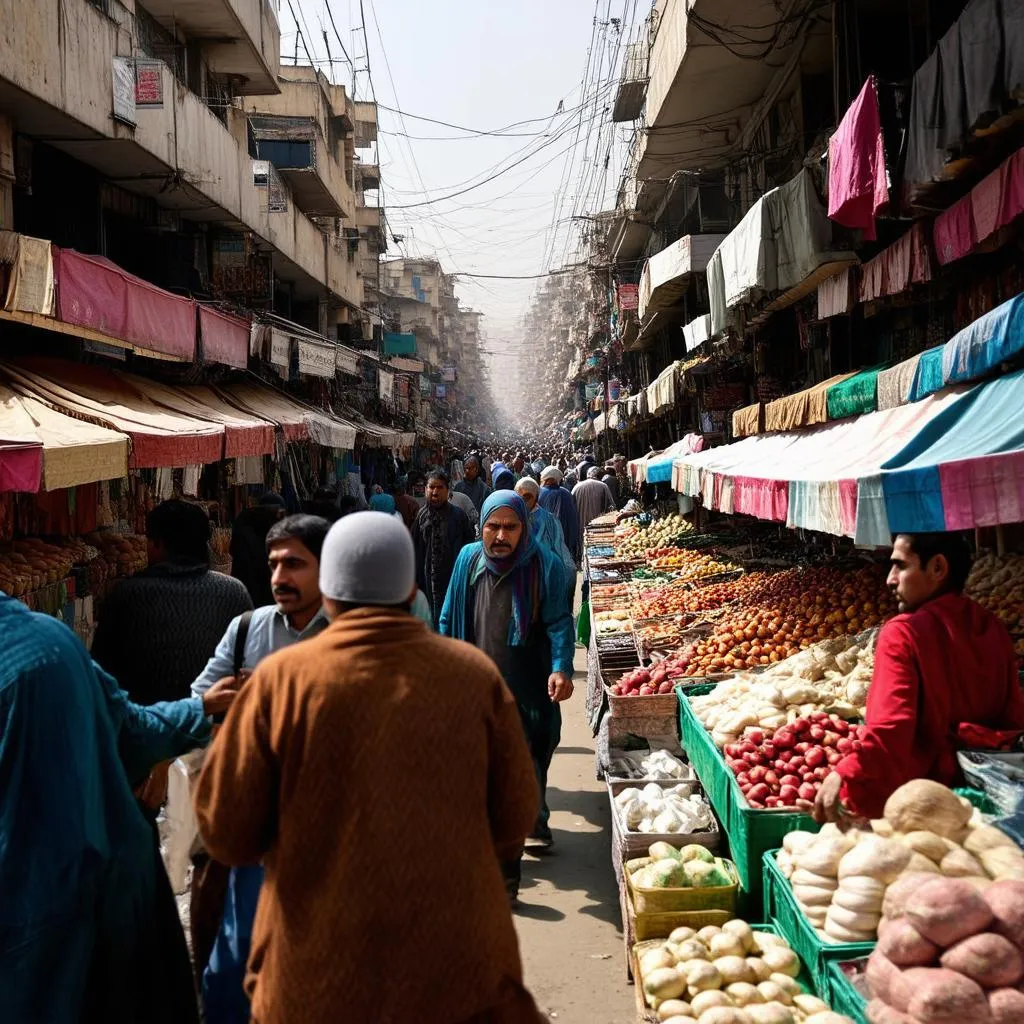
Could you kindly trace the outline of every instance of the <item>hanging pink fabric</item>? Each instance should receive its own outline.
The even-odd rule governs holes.
[[[36,493],[40,490],[42,475],[43,447],[41,442],[11,441],[0,439],[0,492],[10,491]]]
[[[63,322],[89,328],[145,349],[191,361],[195,355],[196,318],[194,301],[172,294],[128,273],[105,258],[52,247],[57,286],[57,317]]]
[[[935,219],[933,230],[934,248],[939,263],[945,265],[968,255],[975,245],[971,207],[971,198],[968,194]]]
[[[250,321],[230,316],[210,307],[200,306],[200,334],[202,345],[202,355],[204,362],[216,362],[242,369],[247,368],[250,333]]]
[[[889,202],[889,194],[876,81],[871,75],[846,113],[829,142],[829,198],[828,217],[845,226],[863,230],[865,241],[876,239],[875,219],[880,209]]]
[[[858,481],[853,479],[838,480],[840,518],[843,534],[850,537],[854,537],[856,533],[858,493]]]
[[[786,522],[788,514],[789,496],[789,482],[784,480],[771,480],[751,477],[735,476],[733,480],[734,490],[734,508],[736,513],[746,514],[770,521]]]
[[[942,464],[939,468],[945,525],[949,531],[1024,521],[1024,451],[1014,451],[979,458]]]

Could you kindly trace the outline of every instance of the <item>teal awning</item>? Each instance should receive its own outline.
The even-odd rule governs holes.
[[[406,334],[384,333],[384,355],[415,355],[417,350],[416,345],[416,337],[413,333]]]

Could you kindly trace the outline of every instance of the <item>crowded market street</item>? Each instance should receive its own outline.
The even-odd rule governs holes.
[[[0,1024],[1024,1024],[1024,0],[438,0],[0,0],[0,671]]]

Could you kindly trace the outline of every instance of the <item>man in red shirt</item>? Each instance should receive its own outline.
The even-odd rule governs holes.
[[[865,717],[867,732],[859,749],[840,760],[822,785],[813,809],[816,821],[850,823],[857,818],[879,818],[892,791],[914,778],[928,778],[953,787],[962,781],[956,755],[958,729],[964,722],[1004,730],[1024,729],[1024,708],[1013,645],[1000,620],[962,593],[970,568],[971,554],[959,534],[900,534],[895,538],[888,583],[896,592],[900,613],[883,626],[878,639],[872,685],[869,690]]]

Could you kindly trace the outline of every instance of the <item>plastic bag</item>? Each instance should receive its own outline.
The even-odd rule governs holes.
[[[581,605],[580,611],[577,620],[577,642],[585,647],[589,647],[591,630],[590,609],[589,600],[585,600]]]

